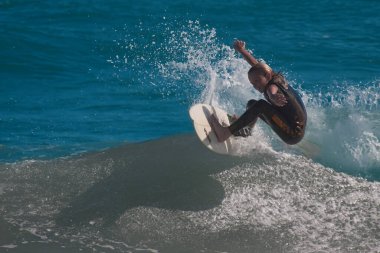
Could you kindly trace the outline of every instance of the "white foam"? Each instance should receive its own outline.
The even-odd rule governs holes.
[[[12,244],[8,244],[10,245],[4,245],[0,246],[0,248],[4,248],[11,249],[18,247],[19,246]]]
[[[379,139],[380,133],[379,116],[378,105],[380,90],[378,85],[374,84],[366,88],[355,87],[351,87],[346,90],[338,87],[336,91],[318,96],[310,94],[306,96],[313,99],[307,99],[307,108],[309,121],[307,131],[307,138],[318,145],[321,151],[318,161],[337,169],[349,172],[365,172],[370,169],[377,170],[380,166],[380,143]]]
[[[349,249],[370,252],[378,246],[377,234],[380,230],[379,218],[380,210],[380,184],[368,182],[364,180],[337,173],[330,170],[301,157],[285,154],[278,154],[277,160],[275,156],[272,162],[247,164],[222,173],[216,177],[224,186],[226,193],[222,204],[214,209],[201,214],[194,215],[193,220],[197,225],[206,227],[215,232],[238,229],[242,227],[250,227],[259,230],[268,230],[289,235],[294,239],[294,252],[313,252],[326,250],[330,252],[343,252]],[[201,216],[208,217],[205,221]]]
[[[252,135],[246,138],[240,137],[236,137],[240,140],[235,143],[236,145],[235,152],[234,154],[239,156],[248,157],[251,155],[256,155],[256,156],[261,153],[268,155],[269,154],[274,154],[277,152],[272,148],[271,141],[260,126],[256,126],[254,132],[253,130]]]

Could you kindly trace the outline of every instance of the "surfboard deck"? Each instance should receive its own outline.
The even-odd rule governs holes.
[[[236,146],[236,140],[233,136],[229,138],[223,142],[219,142],[212,128],[211,128],[209,119],[213,113],[221,125],[226,126],[230,125],[228,114],[223,110],[219,108],[206,104],[196,104],[191,107],[189,111],[190,116],[193,121],[195,131],[198,137],[203,144],[209,149],[214,152],[221,154],[227,154],[232,155]]]

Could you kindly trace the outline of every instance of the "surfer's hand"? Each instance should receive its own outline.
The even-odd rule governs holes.
[[[241,52],[245,50],[245,43],[244,41],[236,40],[234,43],[234,49],[239,52]]]
[[[284,106],[287,102],[287,100],[283,93],[279,91],[279,89],[277,86],[272,84],[267,91],[267,93],[270,99],[270,102],[275,105],[280,107]]]
[[[277,92],[279,93],[274,94],[270,94],[270,98],[272,103],[277,106],[282,107],[286,105],[287,104],[287,100],[285,96],[281,93]]]

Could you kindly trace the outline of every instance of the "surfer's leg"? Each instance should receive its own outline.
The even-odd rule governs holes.
[[[262,111],[261,118],[265,119],[264,121],[268,124],[285,143],[292,145],[297,143],[303,139],[304,133],[304,128],[299,128],[297,124],[293,124],[288,120],[272,106],[263,106]]]
[[[258,116],[265,121],[276,133],[283,141],[289,144],[294,144],[298,142],[303,138],[303,134],[297,133],[285,118],[270,104],[264,100],[260,100],[255,103],[236,121],[229,127],[230,133],[235,133],[240,130],[249,125],[257,121]]]
[[[260,117],[265,108],[263,107],[271,106],[269,103],[264,100],[260,100],[258,101],[254,100],[250,100],[247,104],[247,109],[245,113],[239,117],[236,121],[232,123],[229,129],[233,134],[237,133],[242,129],[245,127],[249,126],[253,127],[254,125],[257,121],[258,117]]]
[[[255,118],[250,124],[237,131],[232,134],[235,136],[242,137],[246,137],[250,136],[255,125],[257,121],[258,117]],[[247,110],[255,105],[258,101],[254,99],[252,99],[247,102],[246,109]],[[238,118],[239,117],[229,117],[230,121],[230,124],[234,123]],[[258,116],[264,121],[266,121],[266,119],[260,115]]]
[[[258,101],[254,99],[252,99],[248,101],[246,107],[246,109],[248,109],[256,104]]]
[[[251,107],[255,105],[258,101],[254,99],[252,99],[248,101],[246,108],[247,110]],[[252,129],[257,121],[257,117],[256,120],[254,122],[250,123],[250,126]],[[259,118],[265,122],[266,122],[265,116],[264,118],[260,113]]]
[[[264,100],[260,100],[255,103],[240,117],[228,127],[224,127],[220,125],[218,121],[215,117],[211,117],[211,121],[210,124],[216,134],[219,141],[223,141],[229,138],[233,134],[255,122],[256,122],[258,117],[264,120],[276,133],[285,143],[290,144],[296,144],[303,138],[304,132],[297,129],[292,126],[289,121],[278,112],[271,104]]]
[[[234,136],[241,137],[247,137],[251,135],[252,129],[254,126],[257,120],[253,121],[255,122],[252,122],[247,126],[241,129],[236,132],[233,133]],[[247,102],[246,109],[247,110],[255,104],[256,104],[257,100],[253,99],[252,99]],[[235,117],[229,116],[230,124],[230,125],[238,119],[238,117],[234,116]]]
[[[296,144],[301,141],[304,135],[304,131],[299,131],[299,129],[292,127],[292,125],[288,123],[289,122],[285,119],[279,114],[274,114],[269,118],[267,120],[267,124],[271,126],[271,127],[282,140],[286,143],[290,145]]]
[[[209,117],[209,123],[215,134],[219,142],[222,142],[228,139],[232,134],[229,129],[228,127],[223,127],[215,116],[214,114]]]

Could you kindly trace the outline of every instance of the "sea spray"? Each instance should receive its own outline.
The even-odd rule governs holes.
[[[247,85],[246,74],[249,68],[235,53],[231,47],[220,42],[215,29],[196,21],[183,22],[179,29],[175,20],[171,22],[167,20],[163,23],[157,24],[156,28],[146,27],[142,21],[137,27],[141,32],[138,37],[131,37],[126,26],[124,37],[117,41],[114,51],[115,55],[110,57],[109,61],[115,69],[116,76],[120,77],[131,72],[138,73],[137,78],[131,82],[121,79],[124,84],[135,88],[139,86],[146,88],[150,86],[162,95],[162,99],[177,97],[186,98],[187,103],[201,102],[206,103],[215,103],[225,109],[235,109],[232,107],[226,108],[228,101],[220,102],[219,100],[231,100],[228,95],[223,97],[226,88],[233,88],[237,91],[239,86]],[[232,100],[229,104],[237,102]]]

